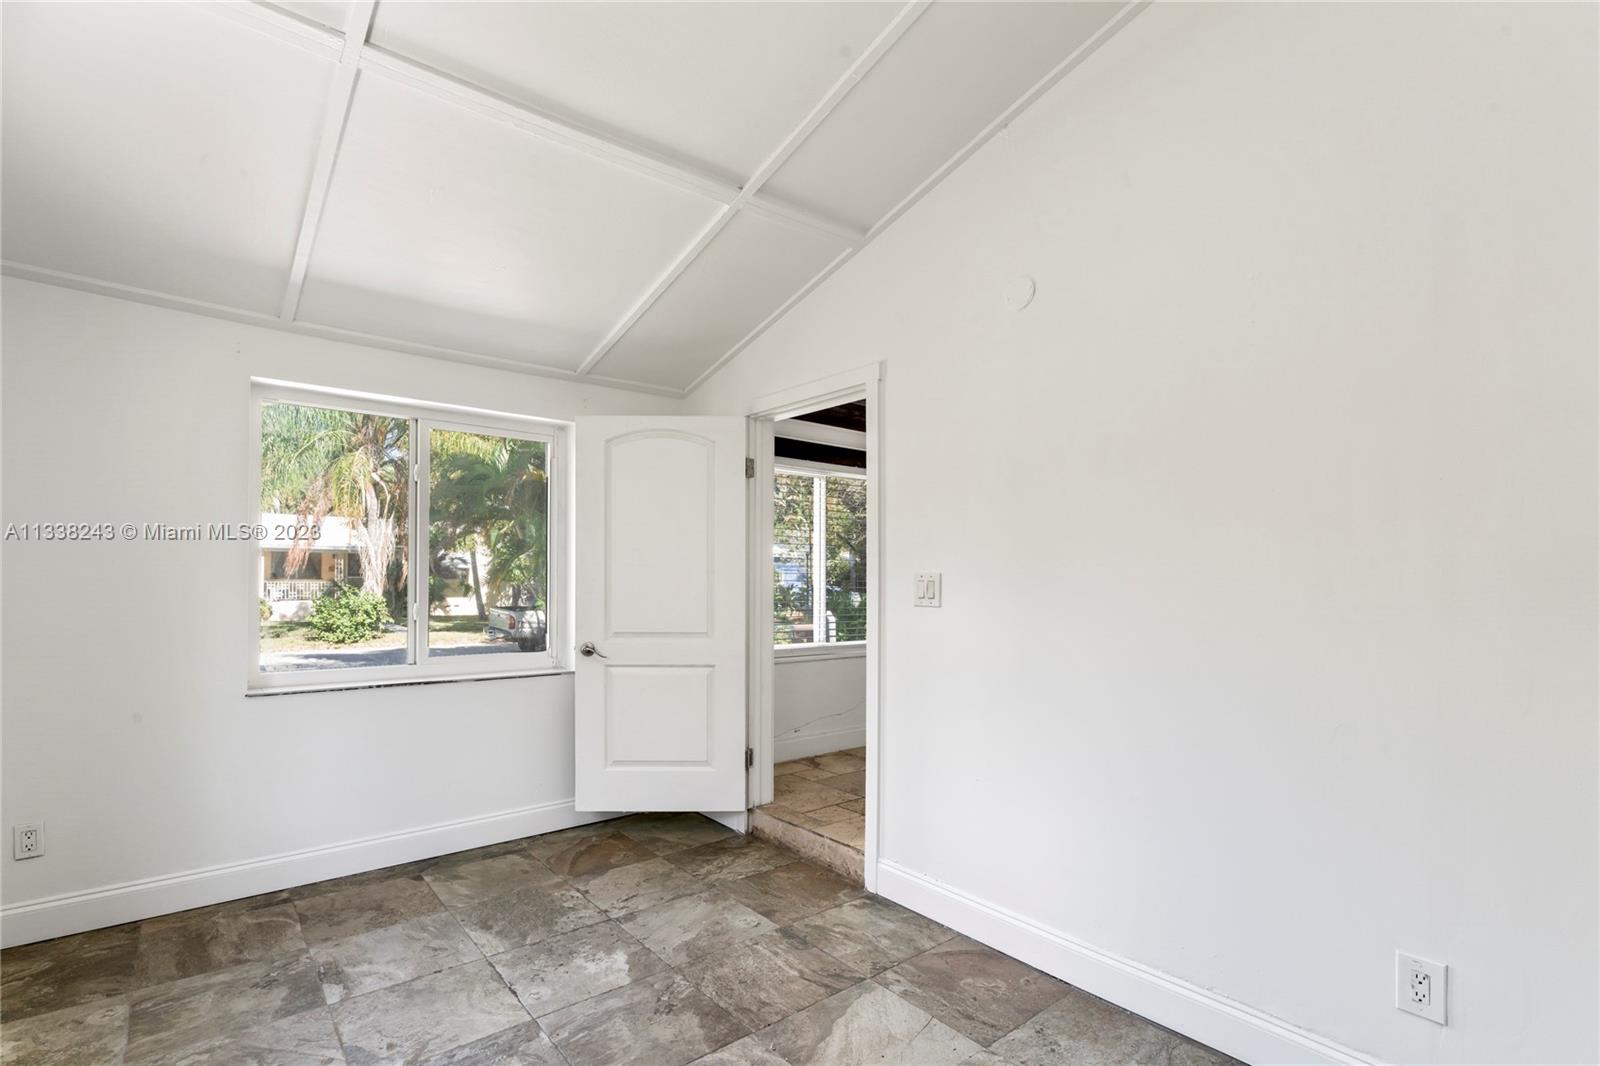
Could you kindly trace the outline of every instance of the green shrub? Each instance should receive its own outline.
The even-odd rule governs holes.
[[[391,620],[384,598],[380,595],[365,593],[355,586],[341,586],[332,592],[316,601],[309,616],[310,627],[323,639],[336,644],[356,643],[381,634],[384,625]]]
[[[259,608],[260,620],[264,622],[270,621],[272,616],[272,609],[269,601],[263,597],[259,597]]]

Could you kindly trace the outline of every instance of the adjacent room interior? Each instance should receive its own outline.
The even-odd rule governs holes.
[[[866,654],[869,601],[867,400],[859,399],[772,420],[771,467],[759,460],[757,491],[771,498],[771,520],[759,519],[770,533],[772,568],[771,696],[757,703],[757,713],[771,720],[772,799],[751,809],[751,833],[775,841],[855,881],[862,881],[867,817],[866,774],[869,739],[865,725],[868,682]]]
[[[0,818],[0,1060],[8,1066],[409,1064],[433,1066],[999,1066],[1600,1063],[1600,7],[1592,3],[858,2],[608,3],[358,0],[63,3],[5,0],[0,13]]]

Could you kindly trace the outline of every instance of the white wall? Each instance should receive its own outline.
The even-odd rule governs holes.
[[[1595,6],[1177,5],[1152,7],[691,398],[703,411],[744,410],[752,397],[874,360],[885,361],[883,480],[885,555],[882,856],[950,909],[1061,947],[1060,959],[1110,952],[1148,993],[1241,1001],[1249,1026],[1269,1016],[1372,1056],[1398,1062],[1597,1061],[1597,355]],[[1451,1023],[1442,1029],[1393,1008],[1396,947],[1451,965]],[[943,609],[911,609],[912,575],[943,571]],[[1005,285],[1024,272],[1038,278],[1038,300],[1021,314],[1004,309]]]
[[[572,682],[570,676],[251,698],[243,697],[249,638],[237,545],[202,543],[12,543],[3,548],[3,823],[44,819],[48,854],[26,862],[4,861],[4,931],[8,943],[534,832],[572,823]],[[673,409],[674,401],[313,339],[14,280],[3,284],[3,521],[237,522],[251,450],[247,430],[252,375],[549,417]],[[158,882],[100,896],[94,890],[148,879]],[[223,866],[200,877],[173,876]]]
[[[862,746],[865,742],[866,671],[864,650],[854,649],[846,651],[832,650],[818,654],[780,654],[774,657],[774,746],[776,762]]]

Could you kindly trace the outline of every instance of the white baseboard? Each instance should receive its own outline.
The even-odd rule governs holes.
[[[865,725],[852,728],[820,733],[781,737],[774,741],[774,762],[781,762],[865,746]]]
[[[264,893],[613,818],[616,814],[576,812],[570,799],[258,859],[107,886],[19,903],[0,909],[0,946],[10,947]]]
[[[879,860],[878,893],[1090,993],[1251,1064],[1349,1064],[1373,1066],[1374,1059],[1216,993],[1101,950],[887,860]]]

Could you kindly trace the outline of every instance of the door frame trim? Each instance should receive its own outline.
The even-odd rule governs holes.
[[[754,754],[748,777],[748,795],[751,808],[773,800],[774,735],[773,630],[769,584],[770,576],[773,474],[773,421],[859,399],[866,401],[867,507],[867,613],[865,730],[866,740],[866,808],[863,856],[864,888],[875,893],[880,845],[881,727],[882,700],[880,670],[884,628],[882,586],[883,560],[881,449],[883,363],[874,363],[757,397],[748,407],[750,454],[756,460],[749,509],[749,659],[747,673],[749,688],[748,742]]]

